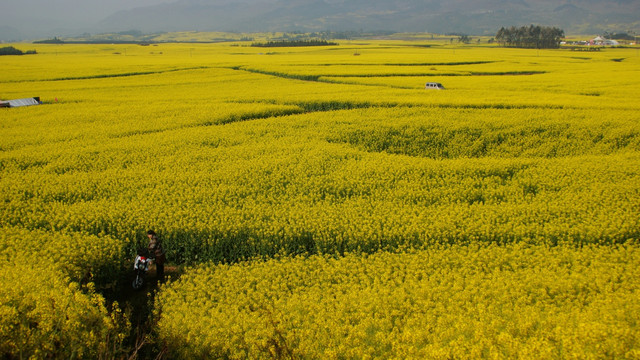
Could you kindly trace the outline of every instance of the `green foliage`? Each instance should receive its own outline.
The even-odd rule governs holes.
[[[29,50],[25,52],[22,51],[12,46],[7,46],[9,47],[4,47],[0,48],[0,56],[3,55],[19,55],[32,54],[36,54],[36,50]]]
[[[465,44],[469,44],[471,41],[471,37],[470,37],[467,35],[460,35],[458,38],[458,42],[461,42]]]
[[[269,41],[265,43],[252,43],[251,46],[254,47],[297,47],[320,46],[328,46],[339,45],[333,42],[329,42],[325,40],[318,40],[312,39],[310,40],[289,40],[273,41]]]
[[[507,28],[502,27],[497,33],[495,37],[496,40],[505,46],[525,48],[535,48],[539,49],[548,48],[558,48],[560,45],[560,41],[564,36],[564,30],[554,27],[537,26],[531,25],[517,28],[514,26]]]
[[[603,37],[609,39],[622,40],[626,40],[631,41],[636,39],[636,36],[634,35],[629,34],[625,32],[610,32],[606,31],[603,33]]]
[[[34,44],[64,44],[65,42],[59,38],[57,37],[53,37],[55,38],[50,39],[35,41],[34,40]]]

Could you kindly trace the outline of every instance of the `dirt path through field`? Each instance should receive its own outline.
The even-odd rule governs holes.
[[[128,359],[162,359],[162,345],[152,343],[150,336],[153,330],[156,320],[153,315],[154,302],[155,296],[162,285],[157,278],[155,265],[152,264],[147,274],[145,283],[141,289],[137,290],[133,289],[132,284],[134,275],[133,270],[129,271],[125,270],[119,280],[116,288],[104,293],[105,298],[109,304],[117,300],[120,307],[128,317],[131,324],[131,332],[126,340],[124,345],[130,349]],[[183,271],[182,267],[171,265],[165,265],[165,284],[170,281],[174,281],[179,278]],[[128,269],[133,269],[133,264],[126,264]]]

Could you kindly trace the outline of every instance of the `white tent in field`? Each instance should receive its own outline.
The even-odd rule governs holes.
[[[619,44],[616,40],[612,40],[604,38],[600,36],[598,36],[596,37],[589,42],[596,45],[611,46],[618,46]]]
[[[40,99],[39,97],[33,97],[31,98],[27,98],[19,99],[4,101],[0,101],[0,107],[17,107],[26,106],[37,105],[41,104]]]

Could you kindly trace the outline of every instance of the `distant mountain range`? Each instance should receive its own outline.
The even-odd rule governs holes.
[[[426,0],[179,0],[173,2],[121,11],[108,16],[89,29],[83,27],[82,31],[103,32],[138,30],[146,33],[170,31],[225,31],[248,32],[283,31],[374,31],[452,33],[475,35],[493,35],[502,26],[519,26],[533,24],[561,27],[568,34],[599,34],[605,32],[640,32],[640,0]],[[0,27],[0,36],[3,31],[16,33],[16,29]],[[58,33],[50,35],[68,35]]]
[[[188,30],[211,31],[321,31],[326,30],[337,31],[380,30],[402,32],[460,33],[479,35],[494,34],[502,26],[536,24],[561,27],[568,33],[600,33],[604,31],[628,31],[634,29],[640,30],[640,0],[575,0],[571,1],[533,0],[325,0],[181,0],[171,3],[119,12],[108,17],[100,24],[104,29],[115,30],[136,29],[146,32]]]

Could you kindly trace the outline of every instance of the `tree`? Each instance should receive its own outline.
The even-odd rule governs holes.
[[[6,47],[0,48],[0,55],[19,55],[32,54],[36,54],[36,50],[29,50],[25,52],[22,51],[13,47],[14,46],[10,46]]]
[[[527,48],[535,48],[539,49],[544,48],[559,48],[561,39],[564,37],[564,30],[554,27],[545,27],[531,25],[517,28],[514,26],[507,28],[501,27],[496,34],[495,40],[504,46]]]
[[[461,42],[465,44],[469,44],[471,40],[471,38],[467,35],[460,35],[458,38],[458,42]]]

